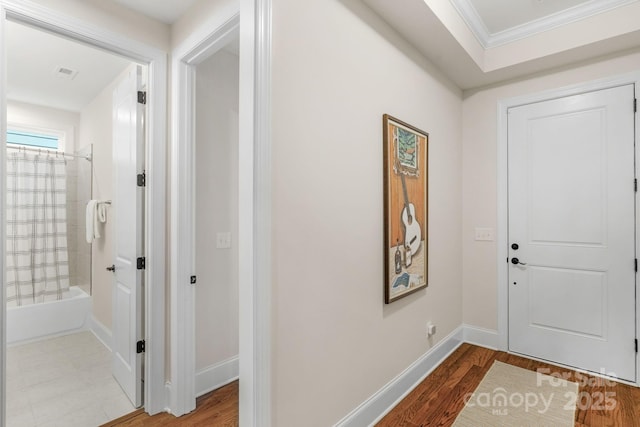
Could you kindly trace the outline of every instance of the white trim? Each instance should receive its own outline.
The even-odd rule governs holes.
[[[172,198],[171,207],[171,232],[173,244],[171,250],[171,365],[172,379],[169,406],[172,414],[179,416],[195,410],[197,385],[195,366],[195,287],[190,284],[190,277],[195,274],[195,101],[195,66],[227,45],[230,40],[239,35],[240,18],[237,10],[230,18],[214,29],[201,34],[202,39],[189,38],[190,44],[185,43],[175,50],[172,55],[173,91],[173,119],[171,189]]]
[[[640,72],[633,72],[624,75],[606,78],[533,94],[504,99],[498,102],[497,145],[498,162],[497,167],[497,180],[498,184],[497,203],[498,214],[497,221],[497,242],[498,246],[497,263],[498,281],[497,285],[498,307],[498,348],[503,351],[508,351],[508,243],[508,185],[507,142],[508,109],[513,107],[591,92],[630,84],[634,84],[637,98],[640,85]],[[636,253],[640,253],[640,242],[638,236],[640,225],[640,204],[636,193]],[[636,295],[636,331],[640,331],[640,298]],[[636,385],[640,386],[640,352],[636,356]],[[636,165],[640,164],[640,150],[636,149]],[[640,127],[640,121],[636,113],[636,136]],[[638,284],[638,274],[636,274],[636,287]]]
[[[508,200],[507,196],[508,192],[507,155],[507,134],[506,130],[507,122],[506,108],[500,101],[497,106],[498,112],[497,117],[498,121],[497,126],[498,131],[497,140],[497,220],[498,226],[496,232],[497,254],[496,265],[497,273],[497,294],[498,342],[498,349],[502,351],[508,351],[508,246]]]
[[[464,327],[460,326],[423,355],[368,399],[335,424],[336,427],[365,426],[371,426],[378,422],[416,387],[436,368],[444,361],[463,343]]]
[[[271,247],[271,108],[270,104],[271,0],[240,0],[240,29],[239,186],[239,221],[238,252],[244,266],[239,272],[240,346],[239,373],[240,380],[239,417],[241,425],[267,427],[271,425],[270,337]],[[192,253],[193,247],[193,212],[193,179],[189,165],[193,164],[193,73],[186,61],[197,63],[227,42],[231,29],[230,20],[200,39],[189,38],[192,45],[181,46],[173,55],[174,89],[174,122],[172,186],[172,236],[176,239],[172,255],[172,358],[171,411],[177,416],[190,410],[195,403],[193,382],[195,375],[192,355],[194,338],[193,299],[193,289],[185,282],[194,270]]]
[[[495,33],[490,33],[484,22],[470,0],[450,0],[453,5],[482,46],[487,49],[507,44],[519,40],[565,25],[594,16],[598,14],[637,2],[639,0],[593,0],[547,16]]]
[[[336,427],[367,426],[373,426],[394,408],[430,374],[452,354],[461,344],[466,343],[488,348],[495,349],[492,343],[497,341],[497,332],[469,325],[461,325],[418,359],[397,376],[334,425]],[[612,378],[595,373],[584,371],[569,366],[551,363],[557,366],[588,374],[610,379]],[[635,385],[627,381],[616,379],[614,380],[624,384]],[[522,356],[534,360],[546,361],[527,356]]]
[[[638,113],[636,110],[635,119],[635,175],[636,179],[638,179],[640,160],[640,148],[638,145],[638,138],[640,134],[640,118]],[[635,195],[636,201],[635,207],[636,223],[635,231],[636,245],[636,258],[638,258],[638,254],[640,254],[640,228],[639,224],[640,220],[640,198],[637,191]],[[640,341],[640,296],[638,292],[639,281],[640,279],[639,272],[636,272],[636,339]],[[640,387],[640,352],[636,352],[636,381],[635,385]],[[635,75],[634,89],[635,88],[635,101],[637,104],[637,100],[640,96],[640,73]]]
[[[494,350],[498,350],[498,335],[497,331],[469,325],[463,324],[463,341],[467,343],[487,348]]]
[[[272,205],[271,176],[271,37],[272,31],[271,0],[241,0],[240,47],[240,73],[239,196],[239,259],[243,260],[243,267],[239,273],[240,327],[240,406],[239,421],[242,426],[270,427],[272,423],[271,392],[271,294],[272,290],[271,269],[271,210]]]
[[[171,412],[178,417],[195,409],[195,391],[194,387],[195,363],[195,290],[188,280],[194,274],[193,247],[193,229],[194,223],[193,198],[193,129],[195,120],[193,116],[194,78],[192,70],[175,55],[172,66],[173,82],[173,118],[171,189],[171,228],[172,244],[170,249],[171,275],[171,343],[170,347],[171,357],[171,399],[167,402]]]
[[[150,96],[147,106],[147,127],[148,143],[146,156],[147,174],[147,197],[145,245],[147,258],[145,300],[145,335],[147,342],[145,362],[145,411],[153,415],[165,409],[165,271],[166,189],[164,184],[166,177],[166,121],[167,99],[166,92],[167,84],[166,53],[158,49],[103,29],[95,25],[68,16],[28,0],[0,0],[7,17],[126,56],[137,62],[148,64],[149,76],[148,88]],[[4,80],[0,93],[3,104],[3,117],[5,117],[6,82]],[[0,293],[0,305],[4,306],[4,293]],[[4,175],[4,166],[0,166],[0,175]]]
[[[111,331],[98,320],[96,319],[94,315],[90,315],[88,321],[88,328],[99,341],[110,351],[112,351],[112,335]]]
[[[3,285],[0,294],[0,427],[5,427],[6,407],[6,363],[6,295]],[[0,67],[0,143],[4,148],[6,144],[7,117],[6,102],[6,67],[3,59],[3,63]],[[0,2],[0,58],[6,58],[5,39],[5,33],[6,11],[4,5]],[[0,197],[0,242],[6,242],[6,197]],[[6,149],[0,149],[0,188],[6,188],[6,175],[5,171],[6,159]],[[6,252],[6,244],[0,244],[0,283],[4,284],[6,276],[5,272]]]
[[[227,360],[198,371],[195,378],[195,386],[196,396],[198,397],[224,386],[238,379],[239,375],[239,359],[237,356]]]

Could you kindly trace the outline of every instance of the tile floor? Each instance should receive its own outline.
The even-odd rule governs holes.
[[[7,348],[7,427],[85,427],[98,426],[135,410],[132,405],[111,374],[111,354],[91,332],[83,332]]]

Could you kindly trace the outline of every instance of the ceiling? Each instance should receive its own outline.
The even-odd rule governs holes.
[[[487,0],[456,0],[452,3],[462,6],[466,3],[474,8],[484,24],[488,33],[493,34],[510,29],[514,27],[527,24],[533,21],[546,18],[550,16],[590,2],[589,0]]]
[[[89,103],[129,65],[131,61],[103,50],[19,23],[9,21],[6,28],[7,52],[7,99],[26,103],[69,111],[79,112]],[[142,13],[152,18],[169,24],[178,20],[196,0],[111,0]],[[238,55],[239,47],[238,39],[234,39],[224,49],[230,53]],[[69,70],[71,74],[55,73],[60,67]]]
[[[640,48],[640,0],[393,0],[362,0],[382,19],[438,68],[461,89],[468,90],[523,77],[625,51]]]
[[[572,22],[602,13],[633,2],[636,0],[450,0],[453,5],[482,45],[486,48],[508,43],[553,28],[568,24]]]
[[[640,0],[361,0],[464,91],[549,70],[631,49],[640,48]],[[9,23],[7,29],[8,99],[78,112],[85,106],[131,62],[125,59],[97,49],[15,23]],[[111,0],[169,25],[179,19],[197,0]],[[52,72],[58,66],[79,72],[73,80],[60,78]]]
[[[129,65],[131,61],[99,49],[24,25],[8,21],[6,28],[7,52],[7,99],[65,110],[79,112],[91,101]],[[68,74],[54,72],[61,67],[72,72]],[[74,72],[78,73],[72,78]]]

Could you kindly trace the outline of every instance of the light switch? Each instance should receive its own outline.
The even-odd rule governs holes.
[[[478,241],[493,241],[494,239],[494,230],[491,228],[475,228],[475,240]]]
[[[223,249],[230,248],[231,246],[231,232],[219,232],[216,236],[216,247],[219,249]]]

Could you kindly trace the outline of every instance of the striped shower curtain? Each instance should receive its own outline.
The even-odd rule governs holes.
[[[66,164],[64,159],[44,154],[31,155],[24,152],[7,153],[7,191],[6,289],[8,306],[20,306],[61,299],[68,296],[69,284],[66,219]]]

